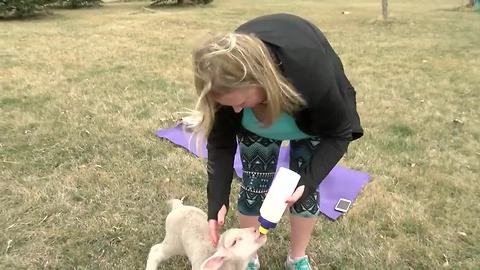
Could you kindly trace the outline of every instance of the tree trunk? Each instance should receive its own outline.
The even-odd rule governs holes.
[[[388,18],[388,0],[382,0],[382,10],[383,20],[387,20]]]
[[[469,0],[467,6],[468,7],[473,7],[475,4],[475,0]]]

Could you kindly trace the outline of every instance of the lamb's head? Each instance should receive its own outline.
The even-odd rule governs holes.
[[[201,267],[202,270],[212,270],[221,269],[225,262],[230,262],[235,265],[244,266],[257,251],[261,247],[266,243],[267,237],[259,233],[258,229],[252,228],[246,228],[242,229],[230,229],[224,232],[221,236],[215,254],[205,260]]]
[[[218,249],[222,248],[229,253],[229,259],[238,260],[247,260],[251,258],[257,251],[261,247],[266,243],[266,236],[259,233],[258,229],[251,227],[252,228],[236,229],[230,229],[224,232],[220,238],[219,243]]]

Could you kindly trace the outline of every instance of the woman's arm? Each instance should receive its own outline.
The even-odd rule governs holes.
[[[212,130],[209,135],[207,140],[208,160],[208,182],[207,187],[208,209],[208,220],[212,219],[217,220],[217,213],[224,204],[228,210],[229,204],[229,198],[233,173],[234,158],[237,146],[236,135],[238,130],[239,120],[239,116],[235,113],[231,107],[222,107],[215,113],[215,119]]]
[[[309,164],[306,166],[304,171],[300,173],[301,177],[298,186],[305,185],[305,190],[302,197],[317,189],[320,184],[330,172],[342,157],[347,150],[350,141],[327,138],[325,139],[321,139],[320,143],[313,153]]]

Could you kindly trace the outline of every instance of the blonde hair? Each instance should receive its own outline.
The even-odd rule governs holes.
[[[236,33],[229,33],[210,40],[193,52],[194,82],[198,98],[195,110],[190,114],[190,128],[201,133],[206,139],[212,129],[215,113],[220,106],[213,98],[212,93],[221,95],[243,87],[260,87],[266,94],[266,117],[264,124],[268,126],[279,116],[281,112],[294,113],[299,107],[305,103],[301,97],[287,79],[282,75],[272,54],[260,39],[252,35]]]

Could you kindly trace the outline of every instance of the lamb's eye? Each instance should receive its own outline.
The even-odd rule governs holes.
[[[236,238],[232,243],[231,245],[232,247],[236,245],[238,242],[242,240],[242,238]]]

